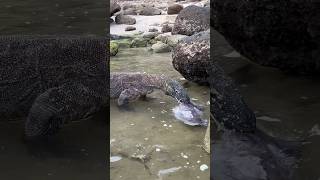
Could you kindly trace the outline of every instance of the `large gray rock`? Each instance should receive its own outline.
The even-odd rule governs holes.
[[[303,0],[299,1],[287,0],[278,1],[268,0],[261,1],[257,0],[250,1],[242,0],[217,0],[211,1],[212,19],[212,24],[239,53],[251,60],[262,65],[274,67],[287,71],[305,74],[319,74],[320,70],[320,10],[319,3],[315,1],[311,1]]]
[[[110,16],[112,16],[117,12],[121,10],[121,9],[120,5],[115,2],[116,1],[111,0],[110,5]]]
[[[172,57],[173,59],[172,63],[175,69],[185,78],[190,81],[200,84],[208,84],[207,78],[208,78],[207,68],[210,61],[210,30],[201,32],[189,37],[182,39],[176,46],[173,51]]]
[[[115,17],[115,22],[118,24],[123,24],[132,25],[136,23],[136,22],[135,18],[133,18],[127,15],[120,14]]]
[[[190,36],[198,32],[204,31],[210,28],[210,12],[209,8],[200,7],[192,5],[185,8],[180,12],[175,21],[174,28],[173,26],[172,34],[181,34]]]

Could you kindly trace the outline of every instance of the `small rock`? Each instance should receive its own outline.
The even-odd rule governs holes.
[[[158,32],[158,29],[156,28],[151,28],[150,27],[149,32]]]
[[[139,14],[139,15],[150,16],[157,15],[161,15],[161,10],[150,6],[146,6],[144,7],[143,7]]]
[[[143,38],[138,38],[138,37],[134,39],[131,41],[130,47],[132,48],[141,47],[147,47],[148,41],[147,40]]]
[[[162,33],[171,32],[173,27],[167,24],[164,24],[162,27],[161,31]]]
[[[153,39],[160,33],[158,32],[147,32],[143,34],[143,38],[152,39]]]
[[[170,50],[170,46],[162,42],[158,41],[157,43],[152,45],[151,47],[155,53],[161,53],[170,52],[171,48]]]
[[[200,170],[203,171],[207,170],[208,168],[209,167],[205,164],[203,164],[200,166]]]
[[[132,26],[127,26],[125,29],[125,31],[132,31],[136,30],[136,27]]]
[[[176,14],[180,14],[179,13],[183,8],[184,7],[178,4],[174,4],[170,6],[169,5],[167,12],[168,15]]]

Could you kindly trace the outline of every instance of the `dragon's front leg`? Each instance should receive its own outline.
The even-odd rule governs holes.
[[[49,89],[37,97],[30,110],[25,126],[25,135],[30,139],[46,137],[54,134],[63,127],[63,125],[69,121],[76,120],[89,117],[93,113],[99,110],[102,106],[101,101],[102,103],[101,97],[89,88],[79,83],[69,83],[61,86]]]

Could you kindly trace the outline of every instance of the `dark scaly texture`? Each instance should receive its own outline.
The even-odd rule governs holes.
[[[55,133],[66,123],[73,120],[78,120],[86,117],[90,114],[97,111],[103,106],[107,106],[109,101],[108,74],[109,73],[106,56],[107,44],[107,40],[103,38],[93,37],[63,36],[1,36],[0,41],[0,114],[1,120],[5,120],[20,117],[27,117],[25,128],[25,132],[28,137],[39,137]]]
[[[110,98],[118,98],[118,104],[121,105],[126,104],[137,99],[137,98],[145,96],[150,93],[152,93],[154,89],[158,89],[163,91],[168,95],[174,98],[179,102],[188,104],[192,103],[186,91],[180,83],[172,79],[168,78],[163,75],[157,75],[141,73],[134,73],[125,72],[121,73],[111,73],[110,78]],[[125,102],[123,102],[124,98],[126,99]]]
[[[214,63],[210,63],[208,70],[210,87],[211,91],[210,95],[211,101],[210,106],[211,110],[211,114],[216,121],[226,129],[235,130],[239,132],[254,132],[256,128],[256,119],[254,114],[244,101],[238,89],[231,78],[227,76],[217,62],[212,62]]]

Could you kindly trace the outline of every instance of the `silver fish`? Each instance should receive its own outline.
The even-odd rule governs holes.
[[[198,106],[196,106],[192,103],[189,104],[181,103],[179,105],[174,108],[173,109],[174,116],[179,120],[188,125],[195,126],[206,126],[208,125],[208,121],[203,119],[202,118],[203,113],[201,108]]]

